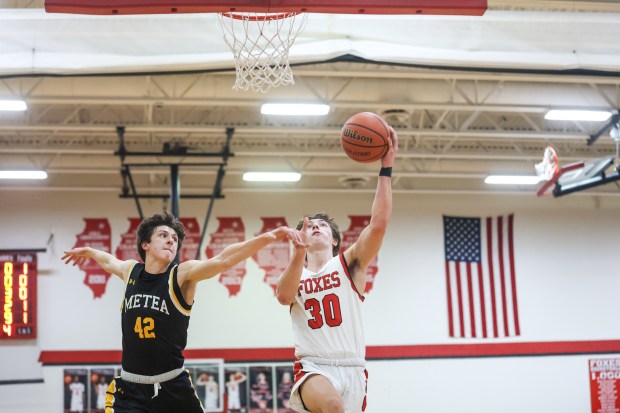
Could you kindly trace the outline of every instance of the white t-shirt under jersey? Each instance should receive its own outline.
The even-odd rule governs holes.
[[[364,299],[357,290],[344,264],[344,259],[340,253],[329,261],[319,272],[311,272],[304,267],[295,301],[291,306],[291,315],[293,331],[295,342],[295,356],[299,359],[306,357],[312,357],[335,360],[352,359],[365,359],[365,342],[362,303]]]

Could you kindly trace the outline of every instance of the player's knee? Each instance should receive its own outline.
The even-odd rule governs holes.
[[[322,413],[344,413],[345,409],[342,400],[338,397],[330,397],[325,400],[323,407]]]

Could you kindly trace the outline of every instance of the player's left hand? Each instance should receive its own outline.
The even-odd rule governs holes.
[[[73,266],[81,266],[90,256],[90,252],[89,248],[84,247],[80,248],[75,248],[69,251],[64,251],[64,255],[61,258],[61,260],[65,261],[65,264],[69,264],[73,262]]]
[[[296,240],[293,240],[293,245],[295,249],[303,249],[307,248],[308,242],[308,237],[307,230],[310,223],[309,217],[305,216],[303,222],[301,230],[295,230],[296,236]]]
[[[302,239],[300,232],[285,226],[283,226],[271,231],[277,240],[287,239],[292,242],[295,248],[305,247],[305,243]]]

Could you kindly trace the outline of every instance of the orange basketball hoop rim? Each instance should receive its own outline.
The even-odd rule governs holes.
[[[299,13],[294,12],[274,13],[266,13],[262,14],[250,13],[245,14],[243,13],[225,12],[221,12],[220,15],[226,17],[237,20],[245,20],[253,22],[263,21],[268,20],[279,20],[295,16]]]

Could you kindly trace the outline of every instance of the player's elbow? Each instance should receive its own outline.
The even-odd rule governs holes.
[[[289,305],[293,302],[294,298],[294,294],[291,294],[281,290],[280,288],[277,288],[276,293],[276,297],[279,303],[283,305]]]
[[[374,236],[383,238],[387,230],[388,225],[389,221],[388,219],[375,219],[377,220],[373,220],[370,224],[370,230],[373,235]]]

